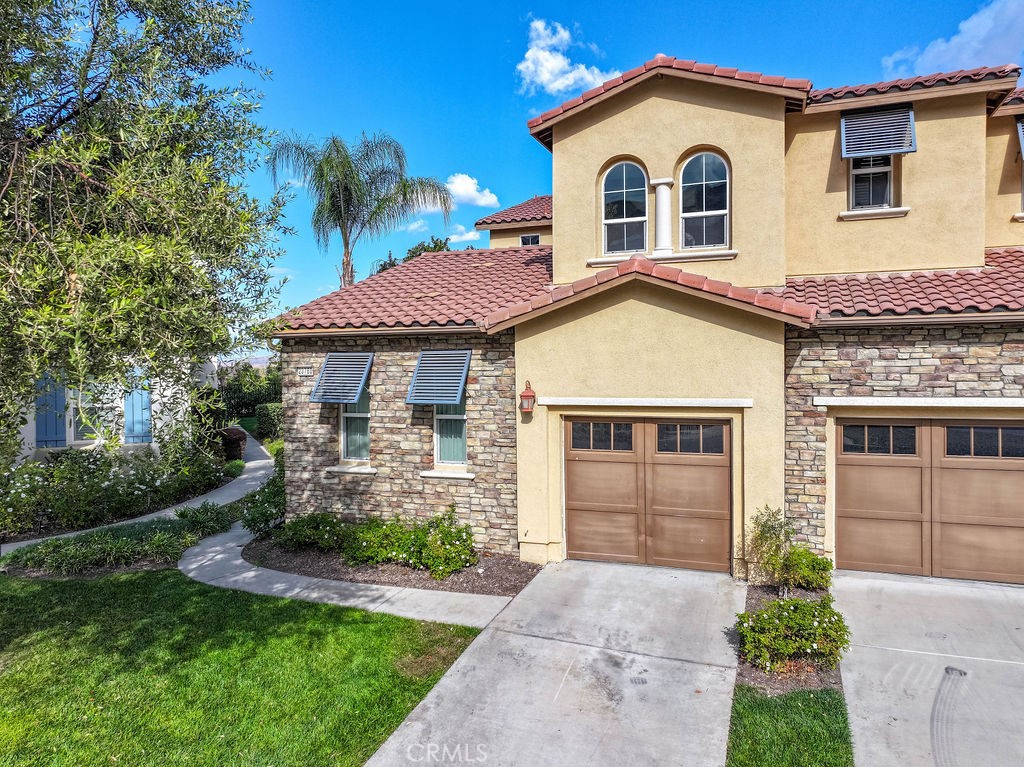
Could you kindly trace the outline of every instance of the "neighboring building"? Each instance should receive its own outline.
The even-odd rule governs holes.
[[[815,91],[808,82],[659,57],[528,122],[531,134],[552,153],[554,192],[480,220],[492,237],[492,250],[428,254],[290,312],[282,338],[288,515],[325,510],[354,515],[430,515],[454,502],[482,546],[541,563],[571,557],[743,572],[751,519],[762,506],[784,507],[803,541],[847,568],[1024,582],[1024,223],[1022,180],[1024,100],[1015,65]],[[533,413],[521,413],[516,398],[527,387],[537,392]]]

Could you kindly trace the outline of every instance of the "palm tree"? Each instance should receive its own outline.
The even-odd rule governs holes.
[[[410,177],[406,175],[406,155],[401,145],[388,134],[369,135],[365,134],[351,147],[342,139],[332,135],[321,144],[295,137],[281,138],[272,149],[269,160],[272,180],[276,186],[281,176],[298,179],[304,184],[314,205],[311,222],[318,245],[326,251],[332,233],[340,234],[343,248],[342,266],[338,271],[342,288],[354,282],[353,251],[361,236],[378,237],[388,234],[409,221],[420,211],[427,209],[442,211],[446,225],[454,205],[451,194],[445,185],[437,179],[426,177]]]

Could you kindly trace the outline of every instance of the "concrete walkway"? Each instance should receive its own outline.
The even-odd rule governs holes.
[[[85,533],[157,519],[173,518],[177,510],[187,507],[196,507],[206,502],[224,505],[238,500],[262,486],[273,473],[274,465],[272,457],[255,438],[249,435],[243,457],[246,463],[243,473],[237,478],[205,494],[152,513],[93,528],[34,539],[0,545],[0,557],[17,549],[54,538],[71,537]]]
[[[470,594],[337,581],[287,573],[255,566],[242,558],[242,549],[254,536],[236,523],[229,532],[207,538],[184,553],[178,568],[190,578],[215,586],[262,594],[344,606],[416,619],[478,627],[483,628],[512,600],[508,597]]]
[[[841,664],[857,766],[944,767],[1007,767],[1024,764],[1024,729],[1020,724],[1024,703],[1024,587],[966,581],[843,571],[836,574],[834,588],[837,608],[844,613],[851,628],[853,645]]]
[[[721,767],[725,761],[737,659],[725,633],[745,604],[745,586],[726,575],[654,567],[573,561],[547,566],[479,636],[367,764],[371,767],[433,763],[480,763],[490,765],[562,765],[569,767],[684,765],[688,767]]]

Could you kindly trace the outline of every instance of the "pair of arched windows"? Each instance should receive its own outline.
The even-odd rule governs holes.
[[[682,249],[693,248],[724,247],[728,245],[729,185],[728,168],[723,158],[713,152],[701,152],[688,159],[682,167],[680,178],[680,241]],[[625,161],[615,164],[605,175],[603,186],[603,208],[604,252],[610,254],[647,251],[647,206],[648,183],[645,172],[637,163]]]

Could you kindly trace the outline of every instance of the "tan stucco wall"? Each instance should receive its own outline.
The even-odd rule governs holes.
[[[1024,222],[1015,221],[1012,216],[1024,210],[1022,198],[1022,167],[1021,148],[1015,118],[1011,116],[989,118],[986,142],[987,167],[986,172],[987,193],[986,198],[986,245],[991,247],[1024,245]]]
[[[565,415],[611,415],[728,418],[733,422],[733,521],[735,570],[742,572],[742,542],[744,525],[760,506],[782,506],[784,478],[784,344],[782,323],[653,285],[631,284],[608,291],[516,327],[516,386],[521,391],[528,379],[539,397],[696,398],[750,398],[753,408],[697,409],[636,407],[538,406],[532,416],[521,417],[517,431],[519,533],[522,558],[536,562],[557,561],[565,557],[562,487],[563,460],[561,418]]]
[[[782,97],[718,85],[668,78],[648,80],[553,127],[554,282],[568,283],[594,272],[586,260],[604,256],[600,203],[602,175],[617,160],[634,159],[646,170],[648,180],[669,177],[675,180],[672,190],[672,243],[677,252],[680,244],[679,175],[684,161],[698,149],[715,149],[725,156],[730,167],[731,229],[730,248],[739,251],[734,260],[687,262],[682,268],[744,286],[777,285],[784,281],[784,166],[784,103]],[[648,194],[648,254],[655,246],[653,187]]]
[[[869,220],[843,221],[837,217],[848,208],[848,162],[841,159],[839,112],[807,115],[793,114],[787,119],[786,186],[786,212],[787,274],[791,275],[932,269],[982,265],[984,261],[985,221],[986,106],[983,93],[952,98],[921,101],[914,105],[918,150],[899,159],[896,164],[898,204],[912,208],[907,217]]]
[[[552,229],[551,225],[543,226],[531,226],[525,225],[521,228],[516,228],[493,230],[489,231],[489,248],[520,247],[520,236],[527,234],[540,234],[540,245],[552,245]]]

